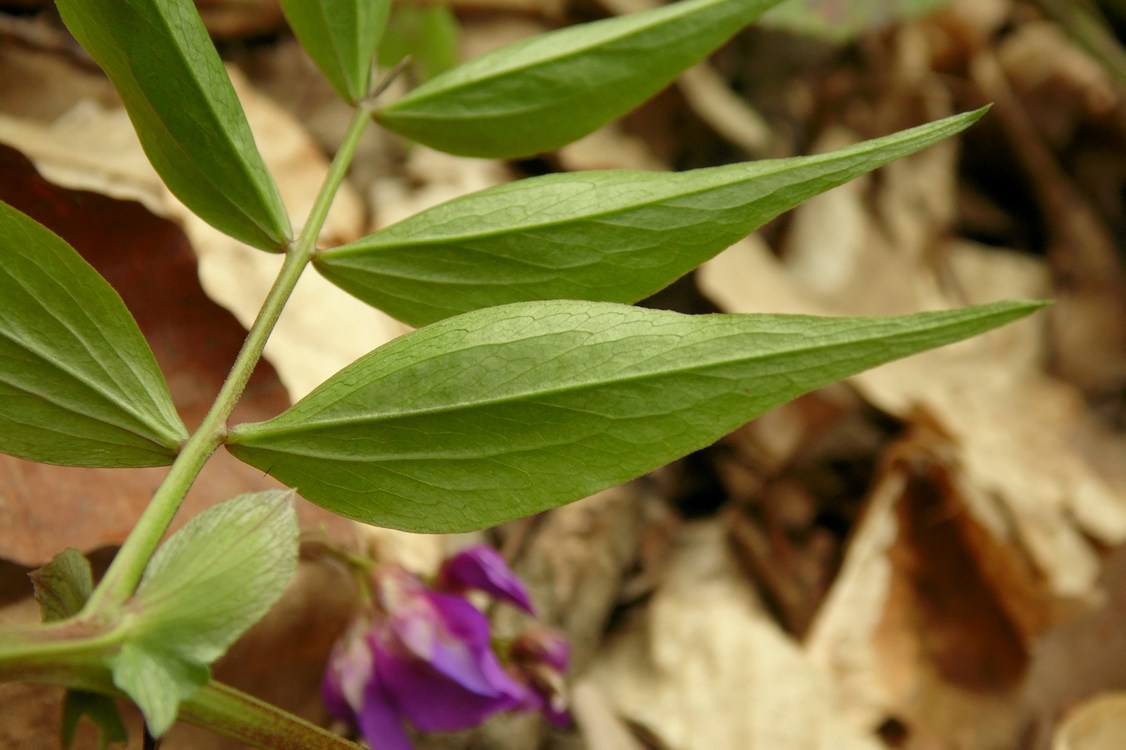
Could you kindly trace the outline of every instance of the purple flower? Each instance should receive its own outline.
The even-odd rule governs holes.
[[[521,634],[511,645],[509,655],[517,676],[529,687],[522,709],[540,711],[550,722],[561,728],[571,725],[571,717],[568,711],[564,691],[564,678],[570,659],[570,648],[562,634],[545,627],[537,627]]]
[[[423,731],[453,731],[477,726],[494,713],[512,709],[541,710],[554,720],[561,697],[561,674],[567,658],[565,642],[529,641],[524,657],[512,652],[512,665],[505,669],[493,649],[489,625],[485,615],[460,594],[469,589],[480,590],[531,611],[526,589],[494,550],[474,547],[446,561],[436,584],[441,590],[429,590],[417,576],[396,565],[379,568],[372,574],[374,606],[369,618],[354,625],[336,645],[328,663],[322,687],[325,704],[333,715],[351,723],[378,750],[410,750],[406,724]],[[559,648],[563,648],[562,666],[554,671],[559,683],[550,691],[544,688],[553,667],[543,668],[542,663],[560,664]]]
[[[466,549],[444,561],[439,571],[436,585],[441,590],[453,593],[462,593],[468,590],[477,590],[488,594],[499,600],[506,601],[533,615],[534,611],[525,587],[496,550],[488,546],[478,545]]]

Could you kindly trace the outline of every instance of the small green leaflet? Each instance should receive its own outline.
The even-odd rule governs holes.
[[[0,207],[0,452],[45,463],[97,467],[153,466],[170,463],[187,433],[175,409],[166,383],[144,338],[118,294],[63,239],[4,203]]]
[[[381,67],[392,68],[410,55],[411,70],[423,82],[457,65],[459,28],[456,16],[445,4],[436,4],[421,6],[399,3],[392,11],[386,32],[381,41],[377,54],[377,58]]]
[[[77,614],[85,604],[93,589],[93,578],[89,561],[77,549],[69,548],[54,557],[48,564],[29,573],[34,589],[34,596],[39,606],[43,622],[54,622]]]
[[[301,44],[342,98],[351,103],[357,102],[369,93],[373,59],[387,20],[391,0],[282,0],[281,5],[290,25]]]
[[[93,589],[93,577],[89,561],[76,549],[68,548],[51,560],[47,565],[30,573],[34,588],[34,594],[39,605],[43,622],[54,622],[78,614],[85,604]],[[98,749],[103,750],[113,743],[127,743],[127,733],[114,700],[107,696],[80,690],[68,689],[64,698],[61,734],[61,744],[64,750],[72,746],[77,726],[83,716],[88,716],[99,730]]]
[[[738,164],[681,173],[610,171],[551,175],[519,181],[468,195],[422,212],[353,243],[321,253],[314,262],[323,276],[353,295],[416,327],[456,314],[503,303],[541,299],[582,299],[633,303],[652,294],[776,216],[809,198],[963,130],[984,114],[983,108],[826,154]]]
[[[1006,302],[957,310],[884,318],[824,318],[771,315],[684,315],[601,302],[550,301],[512,304],[451,317],[393,341],[348,366],[277,418],[235,427],[228,437],[228,449],[241,460],[266,471],[330,511],[368,523],[419,532],[464,532],[545,510],[631,478],[706,445],[758,415],[801,394],[885,362],[966,338],[1027,315],[1041,305],[1034,302]]]
[[[120,651],[111,661],[115,684],[137,703],[153,736],[162,736],[175,719],[180,703],[209,681],[209,666],[278,599],[296,569],[298,548],[298,529],[291,491],[274,490],[242,495],[203,511],[161,546],[150,562],[142,581],[128,607],[121,628],[128,638]]]
[[[634,108],[672,81],[680,72],[701,60],[780,0],[683,0],[663,7],[554,31],[506,47],[470,61],[439,75],[377,113],[377,119],[389,129],[438,150],[468,156],[506,158],[525,156],[563,146]]]
[[[144,717],[146,726],[152,736],[159,738],[172,726],[178,714],[180,703],[195,693],[210,681],[210,672],[207,666],[181,657],[166,644],[155,641],[131,640],[123,645],[110,664],[113,674],[114,684],[134,701]]]
[[[290,238],[290,223],[276,186],[259,153],[232,84],[191,0],[56,0],[60,16],[78,41],[104,70],[121,97],[148,158],[169,189],[192,211],[221,231],[260,249],[282,252]]]

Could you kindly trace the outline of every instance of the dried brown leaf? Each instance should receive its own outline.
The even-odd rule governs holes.
[[[1101,695],[1088,700],[1072,709],[1056,731],[1052,743],[1052,750],[1115,750],[1126,746],[1126,693],[1118,692]]]
[[[838,714],[834,686],[764,612],[727,551],[723,526],[715,521],[687,525],[677,537],[664,579],[639,623],[609,641],[592,666],[590,676],[622,715],[658,738],[669,750],[753,750],[757,748],[876,750],[880,745],[875,739],[846,725]]]

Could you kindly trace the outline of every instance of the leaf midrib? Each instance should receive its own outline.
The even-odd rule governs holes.
[[[232,443],[239,444],[238,437],[245,435],[267,437],[280,433],[297,434],[335,427],[346,427],[360,424],[386,422],[420,416],[456,412],[550,397],[603,387],[678,375],[689,375],[717,367],[742,363],[766,362],[783,357],[831,350],[866,343],[897,338],[899,333],[892,336],[834,342],[763,354],[714,360],[706,364],[641,373],[611,380],[583,381],[559,387],[508,394],[503,396],[466,402],[452,402],[435,406],[392,413],[370,414],[349,418],[311,419],[307,417],[290,417],[301,421],[296,424],[280,422],[288,416],[284,413],[274,420],[235,427],[231,430]],[[938,325],[904,331],[902,335],[938,334],[947,329],[960,327],[970,323],[980,325],[992,319],[1012,317],[1015,309],[1003,308],[987,315],[966,319],[959,319]],[[321,408],[319,414],[360,389],[353,389]],[[483,344],[458,350],[459,353],[480,347],[493,347],[497,344]],[[724,336],[745,336],[753,332],[730,333]],[[272,429],[266,428],[271,422],[275,423]],[[896,357],[886,360],[880,360],[879,365]],[[924,347],[912,353],[924,351]],[[870,321],[879,319],[860,319]]]
[[[5,328],[0,328],[0,337],[10,342],[17,348],[26,352],[85,388],[87,392],[101,399],[103,403],[113,407],[112,411],[119,415],[127,415],[140,424],[151,429],[162,439],[172,436],[164,434],[166,425],[152,423],[150,414],[140,413],[130,408],[126,400],[115,397],[100,380],[62,362],[14,335]],[[65,327],[115,386],[125,389],[109,372],[99,356],[81,336],[76,335],[69,325],[52,314],[56,321]],[[39,393],[20,383],[4,380],[6,384],[70,412],[77,411],[74,407],[54,394]],[[149,442],[154,442],[152,434],[143,434],[136,429],[137,425],[126,425],[115,419],[105,419],[79,411],[77,412],[87,417],[138,436]],[[121,396],[135,398],[139,394],[122,392]],[[175,442],[179,442],[180,436],[175,436]]]
[[[403,103],[418,104],[434,97],[448,96],[452,92],[480,85],[499,77],[511,75],[548,64],[553,65],[585,54],[592,48],[610,46],[664,24],[671,24],[687,15],[698,13],[698,9],[685,10],[674,4],[662,8],[667,11],[643,26],[629,27],[616,35],[594,40],[579,47],[572,48],[565,53],[557,56],[526,61],[516,65],[498,67],[487,75],[460,80],[449,86],[420,86],[382,111],[406,119],[415,119],[418,115],[411,113],[399,113],[396,108]],[[528,39],[524,46],[541,43],[544,36]],[[724,5],[726,0],[713,0],[698,5]],[[629,15],[607,20],[629,20]],[[583,27],[570,27],[578,29]]]
[[[623,207],[592,211],[574,216],[539,222],[501,226],[490,230],[444,235],[434,235],[403,239],[393,238],[380,242],[378,238],[393,229],[414,221],[415,217],[409,217],[371,235],[372,241],[365,245],[363,240],[320,253],[319,258],[329,262],[337,258],[347,258],[376,251],[427,245],[452,244],[479,239],[518,234],[526,232],[597,221],[647,208],[659,207],[671,200],[695,197],[762,179],[793,172],[804,168],[831,165],[837,161],[849,161],[867,156],[883,149],[909,143],[910,139],[879,143],[875,140],[857,144],[856,150],[844,149],[821,155],[803,156],[772,160],[769,166],[760,166],[763,162],[753,162],[705,169],[718,172],[732,167],[757,168],[753,174],[739,176],[716,184],[665,194],[654,200],[630,204]],[[814,179],[810,176],[790,182],[745,203],[722,210],[742,210],[775,196],[778,191]],[[671,174],[665,176],[687,181],[697,170]],[[473,195],[443,204],[435,209],[458,203],[471,203]],[[626,176],[631,170],[614,171],[619,175]],[[652,173],[639,171],[635,174],[648,175]],[[847,164],[841,171],[855,165]],[[823,172],[815,177],[826,177]],[[592,186],[591,191],[600,189]]]

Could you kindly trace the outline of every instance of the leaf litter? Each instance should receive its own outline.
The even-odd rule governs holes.
[[[969,133],[815,199],[719,256],[698,273],[700,293],[683,283],[652,301],[679,309],[885,315],[1014,297],[1056,298],[1051,315],[853,378],[773,411],[704,452],[627,486],[479,535],[501,545],[546,616],[570,635],[577,651],[571,691],[578,727],[562,734],[526,720],[498,720],[475,732],[424,739],[419,747],[681,748],[1047,748],[1100,750],[1121,727],[1126,643],[1120,636],[1126,496],[1121,394],[1126,383],[1122,260],[1113,239],[1123,235],[1123,93],[1061,29],[1016,0],[957,0],[935,15],[885,26],[843,46],[765,31],[748,32],[636,113],[555,154],[505,165],[446,156],[373,135],[323,240],[344,242],[442,200],[526,174],[605,167],[677,169],[829,149],[994,101],[994,112]],[[246,326],[272,274],[271,258],[231,244],[178,208],[153,178],[106,86],[63,45],[39,50],[25,41],[0,50],[8,87],[0,89],[5,186],[36,188],[56,221],[91,205],[129,233],[85,228],[87,246],[139,245],[103,270],[123,291],[166,283],[136,278],[139,264],[181,282],[196,261],[205,293]],[[323,174],[341,116],[314,78],[292,75],[298,54],[274,16],[244,9],[231,25],[211,27],[246,71],[235,83],[297,224]],[[352,594],[341,572],[305,563],[276,623],[264,623],[234,648],[257,690],[319,721],[317,663],[345,621]],[[407,329],[315,282],[299,294],[275,343],[247,408],[270,416],[353,358]],[[22,468],[2,474],[22,492],[96,497],[101,527],[73,529],[91,547],[115,544],[158,476],[48,478]],[[464,49],[477,49],[576,17],[564,6],[458,0]],[[47,692],[4,685],[1,735],[22,747],[54,747]],[[60,546],[72,520],[26,519],[4,528],[4,577],[14,579]],[[167,373],[185,373],[174,316],[126,296]],[[368,543],[423,570],[464,541],[364,531]],[[229,342],[172,388],[189,421],[224,372]],[[227,339],[242,338],[236,321],[185,283],[179,308]],[[273,655],[305,638],[300,665],[284,681],[271,674]],[[166,747],[227,747],[211,736],[187,729],[170,735]],[[262,479],[230,476],[204,494],[230,496]],[[19,616],[25,605],[12,593],[3,616]],[[240,3],[209,2],[209,13],[239,10]],[[254,46],[229,41],[248,34],[268,35]],[[12,513],[13,489],[4,489],[2,512]]]

